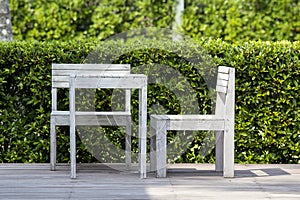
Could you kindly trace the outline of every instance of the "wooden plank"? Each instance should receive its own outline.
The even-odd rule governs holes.
[[[130,64],[91,64],[87,63],[83,64],[69,64],[65,63],[67,64],[52,64],[52,69],[55,70],[70,70],[85,69],[90,70],[88,69],[97,70],[105,70],[116,71],[129,70],[130,68]]]
[[[130,115],[123,116],[117,115],[113,116],[109,115],[110,116],[76,116],[76,124],[79,125],[93,125],[112,126],[126,126],[130,123],[132,123]]]
[[[78,88],[114,88],[116,87],[122,89],[129,89],[129,88],[133,89],[137,89],[146,84],[145,80],[144,77],[140,77],[136,75],[131,75],[131,77],[124,77],[125,75],[124,76],[120,76],[118,81],[116,83],[115,78],[116,77],[110,76],[111,77],[102,76],[97,78],[95,77],[90,78],[86,77],[76,78],[75,84],[77,89]],[[69,88],[69,82],[67,81],[62,80],[60,81],[53,81],[52,84],[52,88]],[[66,77],[62,78],[65,79]]]
[[[153,120],[153,123],[156,123],[157,120],[166,120],[171,118],[169,117],[173,117],[176,118],[181,119],[179,115],[151,115],[150,117],[152,122]]]
[[[131,153],[132,149],[131,147],[132,141],[131,136],[132,138],[132,125],[131,116],[129,116],[125,126],[126,126],[126,130],[125,147],[125,159],[126,167],[127,169],[131,169],[132,168],[132,164]],[[121,125],[117,122],[117,123],[119,126]]]
[[[142,84],[139,90],[139,138],[139,154],[140,174],[140,178],[146,178],[147,168],[146,170],[146,165],[147,159],[146,161],[147,153],[147,84],[143,83]],[[141,76],[146,83],[147,83],[147,77],[145,76]]]
[[[167,160],[166,156],[167,152],[167,148],[166,135],[167,127],[169,127],[168,122],[170,121],[164,120],[159,120],[153,128],[154,128],[156,136],[156,141],[155,147],[156,145],[156,151],[154,152],[156,155],[156,162],[155,160],[156,166],[156,176],[160,178],[161,177],[166,177],[167,169]]]
[[[100,116],[98,117],[105,116],[129,116],[132,114],[129,112],[124,112],[120,111],[110,112],[105,111],[101,112],[97,111],[75,111],[75,115],[78,116],[84,116],[82,117],[91,116]],[[70,112],[68,111],[54,111],[50,113],[52,114],[50,115],[55,116],[69,116]]]
[[[69,82],[52,82],[52,89],[57,88],[69,88]]]
[[[96,126],[94,125],[111,126],[125,126],[129,124],[127,123],[131,123],[131,117],[130,113],[122,114],[114,114],[116,115],[110,114],[106,115],[104,114],[98,115],[94,115],[93,113],[90,115],[86,115],[88,114],[82,115],[76,115],[76,124],[79,125],[91,125]],[[69,120],[70,120],[69,114],[65,114],[67,115],[52,115],[53,119],[57,125],[66,126],[70,124]]]
[[[50,170],[53,171],[56,169],[56,151],[57,153],[56,144],[56,125],[55,120],[51,115],[50,122]]]
[[[220,116],[212,115],[151,115],[151,119],[162,120],[171,120],[176,121],[174,120],[181,121],[199,120],[203,120],[207,121],[212,120],[210,121],[219,120],[224,120],[224,117]]]
[[[224,157],[223,159],[224,149],[224,130],[220,130],[222,131],[216,131],[215,133],[216,143],[215,152],[216,156],[215,169],[220,172],[223,171],[223,165]],[[225,109],[226,97],[226,93],[224,93],[218,92],[217,95],[216,104],[215,115],[224,117],[225,113],[226,112],[224,112],[226,108]]]
[[[229,69],[231,68],[224,66],[219,66],[218,69],[218,73],[227,73],[228,74],[229,73]]]
[[[56,124],[54,119],[51,115],[50,120],[50,170],[54,171],[56,168],[56,155],[57,151],[56,146]],[[51,108],[52,106],[52,111],[56,111],[57,109],[57,90],[56,88],[52,88],[52,103]]]
[[[52,76],[52,82],[69,82],[69,80],[70,74],[62,76],[61,75],[59,76]]]
[[[73,75],[71,78],[70,76],[70,90],[69,94],[70,110],[70,152],[71,170],[71,178],[74,179],[76,178],[76,132],[76,123],[75,110],[76,112],[75,103],[75,79]]]
[[[156,153],[156,135],[156,120],[150,116],[151,117],[150,130],[150,172],[155,172],[157,171],[156,164],[157,166]]]
[[[155,199],[162,200],[185,199],[198,200],[200,196],[204,199],[245,199],[245,197],[258,200],[269,199],[274,199],[295,200],[300,198],[299,185],[300,164],[271,164],[263,165],[249,164],[245,165],[239,164],[235,165],[237,178],[231,179],[225,179],[219,177],[223,174],[214,171],[214,164],[172,164],[168,165],[169,178],[161,179],[154,178],[154,174],[150,174],[148,179],[138,179],[135,172],[126,172],[124,163],[120,163],[120,171],[113,169],[102,163],[78,164],[78,180],[70,180],[68,176],[70,167],[67,163],[59,164],[55,172],[49,171],[49,163],[22,164],[20,163],[6,163],[0,165],[0,199],[14,200],[51,199],[68,199],[72,200],[87,199],[116,199],[120,200],[127,199]],[[257,170],[260,170],[266,174],[256,174]]]
[[[217,85],[216,88],[217,93],[218,92],[225,93],[226,95],[227,91],[227,87],[225,87]]]
[[[125,92],[125,110],[126,112],[130,112],[131,108],[131,90],[130,89],[126,89]]]
[[[215,150],[216,158],[215,165],[215,169],[217,172],[221,172],[223,171],[224,151],[224,130],[220,130],[222,131],[215,131],[215,146],[216,144]],[[225,127],[225,124],[224,125]]]
[[[217,79],[217,86],[227,87],[228,85],[228,80]]]
[[[56,88],[52,88],[52,94],[51,92],[52,98],[52,111],[56,111],[57,109],[57,89]]]
[[[199,120],[181,121],[176,121],[170,120],[170,125],[169,130],[224,130],[224,119],[222,120],[214,120],[210,121],[204,120]]]
[[[230,88],[227,95],[226,103],[225,108],[226,106],[225,114],[226,118],[225,122],[224,135],[224,144],[223,149],[224,147],[223,168],[224,177],[234,177],[234,126],[235,106],[235,69],[233,68],[231,69],[230,70],[230,79],[228,87]]]
[[[69,76],[70,74],[81,75],[117,75],[130,74],[130,70],[96,70],[78,69],[80,70],[52,70],[52,76]]]
[[[145,75],[139,74],[129,74],[131,75],[117,76],[103,76],[83,77],[76,77],[75,86],[77,88],[110,88],[129,89],[138,89],[146,85],[147,85],[147,80]]]
[[[91,71],[89,72],[85,71],[79,72],[81,71],[73,71],[75,72],[67,73],[61,73],[58,75],[52,75],[52,82],[69,82],[69,77],[71,74],[79,76],[87,76],[98,75],[103,77],[104,76],[122,76],[130,74],[127,72],[103,72]]]
[[[229,80],[229,75],[227,74],[222,73],[218,73],[218,77],[216,78],[223,80]]]

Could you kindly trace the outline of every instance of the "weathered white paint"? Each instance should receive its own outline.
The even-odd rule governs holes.
[[[50,160],[51,170],[55,170],[56,164],[56,132],[55,127],[60,125],[63,126],[73,125],[70,127],[71,141],[71,177],[76,178],[76,161],[75,132],[75,125],[95,125],[118,126],[126,126],[126,164],[129,168],[131,164],[131,131],[132,127],[131,123],[130,102],[131,88],[136,88],[147,87],[147,78],[143,75],[138,75],[134,74],[130,75],[130,65],[126,64],[52,64],[52,106],[50,131],[51,133],[51,145]],[[121,112],[86,112],[76,111],[75,107],[75,91],[74,89],[79,87],[82,88],[122,88],[126,90],[125,95],[125,111]],[[63,111],[57,110],[57,89],[70,87],[70,111]],[[142,176],[146,178],[146,169],[142,168],[141,171]],[[71,89],[70,86],[71,82],[73,85]],[[146,111],[144,110],[140,112],[146,113]],[[141,135],[145,135],[145,133],[141,133]],[[71,79],[70,76],[74,76]],[[145,95],[143,90],[143,95]],[[144,98],[143,101],[145,103]]]
[[[151,148],[150,158],[151,160],[150,169],[156,171],[158,177],[166,177],[166,165],[167,167],[166,158],[166,138],[167,130],[211,130],[216,131],[216,163],[215,167],[216,171],[223,171],[223,177],[234,177],[234,117],[235,95],[235,68],[220,66],[218,70],[218,80],[227,80],[225,81],[218,81],[216,88],[217,93],[216,110],[214,115],[151,115],[151,141]]]
[[[78,88],[120,88],[131,89],[129,88],[139,89],[139,151],[140,178],[146,178],[146,146],[147,130],[146,126],[147,120],[147,76],[140,74],[127,74],[129,75],[117,76],[106,76],[102,75],[97,77],[95,75],[89,76],[76,76],[70,77],[70,119],[71,149],[71,178],[76,178],[76,164],[75,129],[76,124],[75,117],[76,119],[75,104],[75,89]],[[126,117],[124,123],[128,123],[127,119]],[[118,112],[112,112],[117,115],[118,115]],[[92,113],[95,114],[95,112]]]

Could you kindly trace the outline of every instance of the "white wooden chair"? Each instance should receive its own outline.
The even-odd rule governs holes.
[[[121,76],[130,74],[130,64],[52,64],[52,109],[50,123],[50,166],[51,170],[55,170],[56,166],[56,126],[70,126],[70,112],[68,109],[67,111],[57,110],[57,90],[61,88],[70,88],[69,79],[70,81],[70,75],[81,75],[85,76],[98,75],[117,75]],[[77,112],[76,125],[94,125],[117,126],[126,126],[126,145],[125,149],[126,155],[126,165],[130,167],[131,161],[131,115],[130,110],[131,92],[127,88],[125,96],[125,112]],[[75,170],[74,169],[70,176],[75,179],[76,175]]]
[[[219,66],[218,71],[216,89],[217,94],[215,115],[151,115],[151,136],[150,165],[150,169],[157,172],[157,177],[166,177],[167,169],[167,161],[166,157],[167,151],[167,144],[166,140],[167,130],[210,130],[215,131],[216,139],[216,163],[215,165],[216,171],[223,171],[223,177],[234,177],[234,125],[235,91],[235,69],[233,68],[223,66]]]

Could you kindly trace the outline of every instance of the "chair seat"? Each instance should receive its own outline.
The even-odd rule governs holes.
[[[151,115],[151,119],[153,122],[154,126],[159,121],[165,121],[166,123],[166,129],[169,130],[224,130],[225,122],[225,121],[224,117],[215,115]]]
[[[105,112],[85,111],[86,112],[81,111],[77,111],[76,113],[75,111],[76,119],[76,125],[93,125],[114,126],[124,126],[128,125],[128,122],[131,121],[131,114],[128,112]],[[57,125],[66,126],[70,125],[70,112],[68,111],[52,111],[51,114],[51,119],[55,121]]]

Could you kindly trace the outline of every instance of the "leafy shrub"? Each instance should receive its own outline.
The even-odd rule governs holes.
[[[0,76],[0,91],[1,97],[0,116],[1,126],[0,130],[1,134],[0,138],[1,162],[44,162],[49,160],[49,123],[51,107],[51,63],[61,63],[72,62],[76,63],[84,59],[89,49],[88,45],[76,42],[66,44],[54,42],[47,42],[43,43],[35,42],[13,42],[9,43],[1,43],[0,53],[2,58],[0,62],[1,69]]]
[[[89,0],[85,1],[77,0],[70,1],[66,0],[58,0],[54,1],[42,0],[11,0],[12,23],[13,27],[14,39],[21,40],[33,39],[41,41],[54,39],[57,40],[64,40],[88,38],[106,39],[108,37],[121,32],[138,28],[152,27],[167,28],[171,28],[174,20],[176,0],[167,1],[165,0],[142,0],[138,1],[128,0]],[[258,40],[269,41],[288,40],[295,41],[300,40],[300,2],[293,0],[238,0],[229,0],[225,1],[221,0],[185,0],[185,10],[183,14],[183,23],[182,28],[184,33],[192,37],[204,37],[221,38],[226,41],[234,42],[239,41]]]
[[[235,148],[236,162],[243,163],[299,163],[300,145],[300,113],[299,80],[298,76],[300,72],[300,43],[284,41],[278,42],[250,42],[230,44],[220,40],[198,40],[199,44],[204,47],[218,65],[232,66],[236,68],[236,89]],[[68,42],[13,42],[0,44],[0,55],[2,59],[0,63],[0,124],[0,162],[49,162],[49,130],[51,106],[51,63],[81,63],[85,61],[89,53],[98,45],[94,42],[82,41],[72,41]],[[199,112],[209,112],[211,103],[207,98],[203,97],[202,80],[184,60],[177,59],[183,54],[164,51],[153,46],[164,48],[173,44],[165,43],[155,44],[146,40],[141,44],[133,42],[124,47],[120,44],[107,44],[96,50],[105,57],[110,45],[116,45],[128,51],[115,59],[115,63],[130,63],[133,69],[137,66],[154,63],[164,64],[180,70],[193,83],[197,93],[197,98],[205,104],[199,108]],[[176,98],[162,88],[154,85],[148,87],[148,106],[158,100],[166,108],[168,113],[180,113],[181,108],[176,103]],[[203,137],[200,132],[195,138],[189,149],[177,162],[214,162],[213,152],[204,158],[199,155],[203,141]],[[58,162],[65,162],[69,160],[68,145],[68,128],[59,128],[58,137]],[[91,162],[96,160],[88,152],[78,139],[78,157],[80,162]],[[137,94],[133,94],[133,105],[137,107]],[[67,105],[66,94],[62,94],[63,105]],[[136,45],[141,45],[141,49],[133,51]],[[189,51],[197,51],[191,46]],[[116,142],[121,142],[118,138],[114,138]],[[188,56],[190,52],[183,52]]]
[[[221,38],[229,42],[256,40],[270,41],[287,40],[295,41],[296,40],[300,40],[300,2],[292,0],[276,1],[278,0],[238,0],[240,1],[232,0],[225,1],[219,0],[186,0],[186,7],[183,19],[184,19],[183,26],[185,33],[193,37],[204,37]]]
[[[87,0],[89,1],[75,0],[71,1],[65,0],[47,1],[49,0],[24,0],[20,1],[16,0],[11,0],[11,8],[14,39],[18,40],[22,39],[25,40],[32,39],[42,41],[51,39],[60,40],[64,40],[88,38],[92,38],[104,39],[110,36],[130,29],[147,27],[152,26],[158,27],[171,28],[172,19],[173,13],[172,13],[174,1],[158,1],[149,0],[137,1],[129,0],[125,1],[121,0]]]

